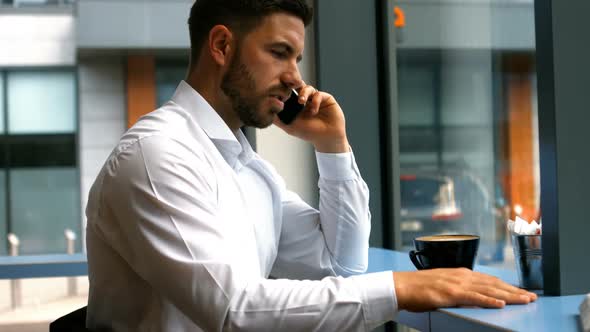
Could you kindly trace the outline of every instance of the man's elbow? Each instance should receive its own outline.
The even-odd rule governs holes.
[[[359,259],[354,262],[348,262],[345,264],[341,264],[336,261],[333,262],[336,273],[341,276],[346,277],[362,274],[366,273],[368,266],[368,252],[363,259]]]

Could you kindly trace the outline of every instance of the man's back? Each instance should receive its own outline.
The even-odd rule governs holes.
[[[150,114],[142,119],[124,135],[105,163],[90,192],[87,210],[88,221],[87,230],[87,243],[89,263],[90,288],[88,318],[89,327],[98,328],[103,327],[116,330],[140,330],[169,331],[200,330],[197,326],[172,304],[155,291],[153,286],[144,280],[133,267],[157,262],[142,262],[142,255],[133,246],[137,240],[124,236],[131,233],[120,229],[128,227],[136,228],[134,217],[127,219],[114,205],[122,198],[128,204],[141,205],[146,203],[133,198],[141,199],[142,194],[118,192],[112,180],[113,176],[130,177],[129,172],[138,173],[147,180],[135,183],[138,190],[151,191],[148,172],[143,159],[143,149],[148,148],[152,156],[165,151],[157,151],[166,147],[168,153],[182,154],[183,158],[203,159],[202,150],[209,148],[202,136],[206,136],[195,128],[190,116],[176,105],[171,104],[166,107]],[[214,171],[202,177],[211,180],[208,184],[210,190],[215,190]],[[176,248],[181,251],[187,248]],[[109,326],[101,326],[107,322]]]

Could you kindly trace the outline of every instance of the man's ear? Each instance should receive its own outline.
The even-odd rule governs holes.
[[[228,62],[231,55],[232,42],[234,37],[232,32],[224,25],[216,25],[210,30],[209,35],[208,43],[209,49],[210,54],[213,59],[218,65],[223,66]]]

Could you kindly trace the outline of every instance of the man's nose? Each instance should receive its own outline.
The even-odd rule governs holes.
[[[295,89],[300,87],[303,85],[303,81],[298,67],[296,64],[283,73],[282,82],[290,89]]]

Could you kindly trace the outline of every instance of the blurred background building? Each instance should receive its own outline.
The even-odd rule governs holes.
[[[102,164],[125,130],[142,115],[153,110],[170,98],[180,80],[184,78],[188,64],[189,42],[187,20],[192,0],[105,0],[62,1],[40,0],[3,0],[0,4],[0,256],[47,255],[84,252],[84,211],[88,192]],[[0,330],[47,331],[47,322],[64,312],[85,304],[87,291],[87,277],[72,278],[38,278],[19,280],[0,280]],[[294,189],[310,202],[317,202],[315,167],[303,167],[297,162],[314,161],[312,147],[281,134],[276,128],[265,132],[248,131],[248,135],[254,142],[258,136],[257,150],[275,162]],[[313,82],[313,56],[308,56],[300,65],[307,82]],[[288,157],[284,159],[285,147],[289,147]],[[309,46],[306,55],[314,50]]]

